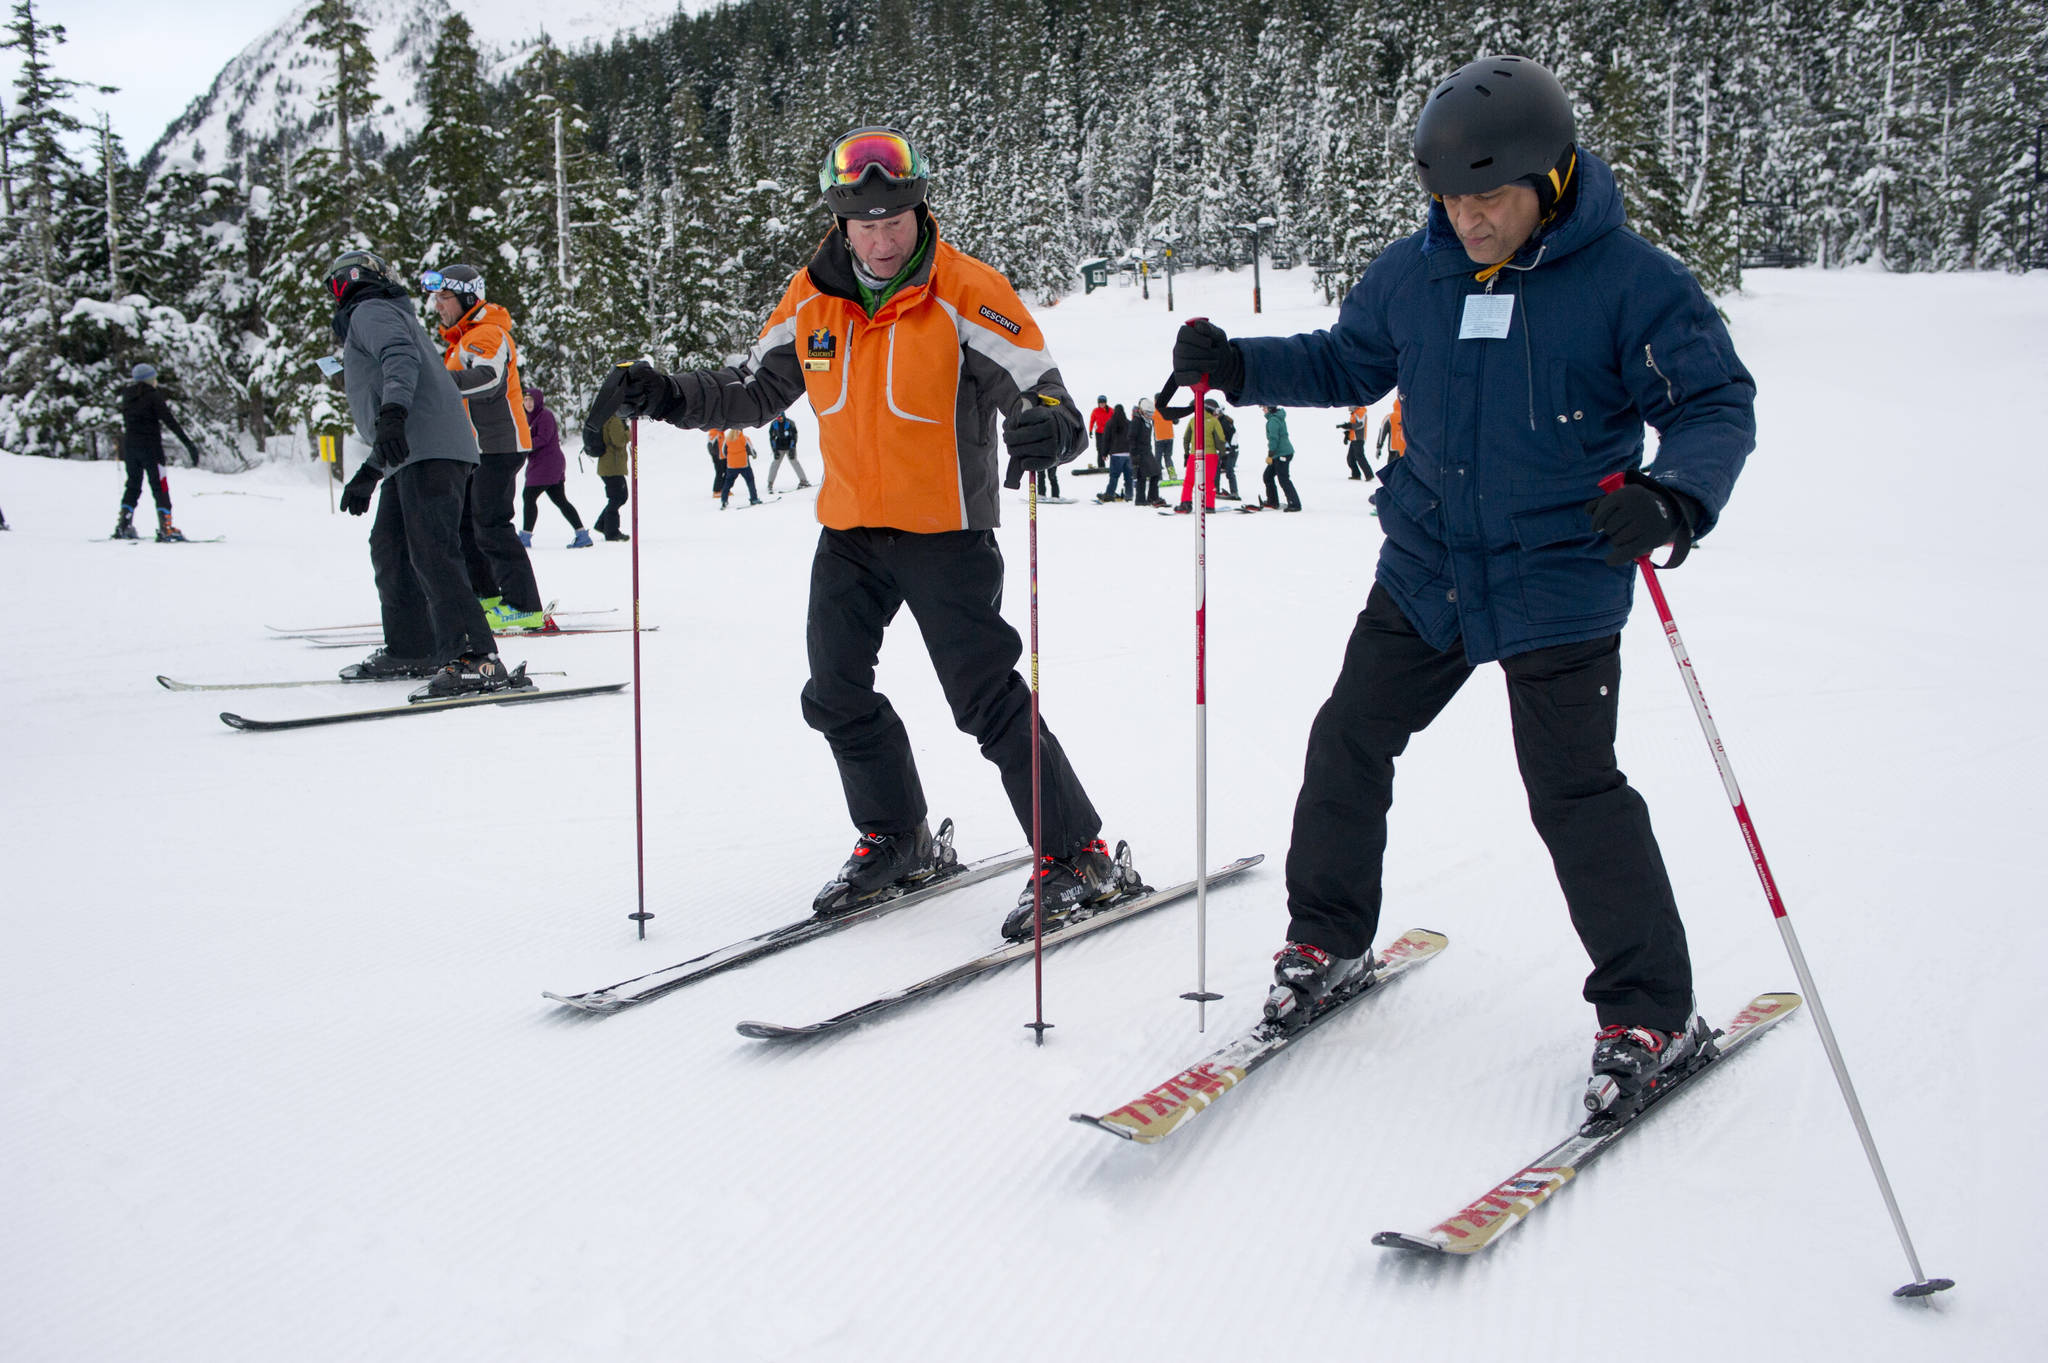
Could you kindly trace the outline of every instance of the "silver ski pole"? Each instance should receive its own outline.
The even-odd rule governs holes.
[[[1766,859],[1727,754],[1649,556],[1636,560],[1660,619],[1676,663],[1701,726],[1800,985],[1812,1009],[1815,1025],[1915,1280],[1894,1290],[1897,1297],[1923,1297],[1954,1286],[1950,1279],[1925,1276],[1811,972]],[[1613,492],[1624,484],[1624,476],[1616,473],[1600,481],[1602,492]]]

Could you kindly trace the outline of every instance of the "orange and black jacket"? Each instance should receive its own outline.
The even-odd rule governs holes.
[[[452,326],[441,329],[446,348],[444,361],[462,395],[481,451],[486,454],[529,452],[533,446],[523,403],[517,353],[508,312],[496,303],[480,302]]]
[[[1008,419],[1026,396],[1050,404],[1067,431],[1066,453],[1077,453],[1086,438],[1082,413],[1074,406],[1038,327],[1002,274],[939,239],[934,221],[924,264],[869,317],[860,300],[845,235],[834,229],[791,283],[746,358],[729,368],[670,376],[671,401],[658,418],[685,428],[757,426],[807,394],[818,421],[824,471],[816,514],[828,528],[884,527],[921,533],[990,529],[999,524],[998,418]]]

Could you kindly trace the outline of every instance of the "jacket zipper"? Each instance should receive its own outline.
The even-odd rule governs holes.
[[[1667,399],[1675,408],[1676,404],[1675,392],[1669,379],[1656,364],[1651,344],[1646,342],[1644,346],[1646,362],[1648,366],[1664,383],[1667,393]]]

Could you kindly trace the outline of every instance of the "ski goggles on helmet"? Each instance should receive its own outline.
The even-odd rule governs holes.
[[[452,270],[446,273],[438,270],[427,270],[419,277],[422,288],[429,293],[448,291],[481,299],[484,289],[483,280],[471,273],[466,276],[457,274]]]
[[[855,186],[873,172],[877,172],[890,181],[900,182],[927,177],[927,169],[923,158],[902,134],[887,129],[860,129],[845,135],[833,146],[820,173],[820,191],[828,191],[836,186]]]

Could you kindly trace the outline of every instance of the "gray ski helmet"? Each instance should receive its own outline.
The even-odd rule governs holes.
[[[1438,86],[1427,101],[1412,138],[1417,177],[1426,191],[1437,196],[1483,193],[1529,177],[1543,183],[1560,170],[1576,139],[1575,117],[1570,99],[1552,73],[1531,59],[1497,55],[1466,64]]]
[[[928,189],[928,168],[922,156],[903,133],[887,127],[863,127],[849,131],[834,141],[821,166],[818,187],[829,209],[840,218],[877,219],[891,217],[925,203]]]
[[[373,280],[396,283],[389,266],[382,258],[373,252],[356,250],[342,253],[330,266],[325,279],[326,288],[335,299],[340,300],[352,285]]]

